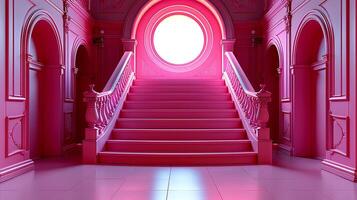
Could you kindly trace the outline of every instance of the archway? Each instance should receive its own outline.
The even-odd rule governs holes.
[[[81,143],[84,138],[84,130],[86,126],[85,115],[86,110],[86,106],[83,101],[83,93],[87,90],[90,83],[92,83],[93,75],[94,74],[91,70],[89,63],[90,63],[89,56],[87,49],[84,45],[80,45],[77,50],[75,57],[75,66],[78,71],[76,75],[75,82],[75,120],[76,118],[75,125],[75,138],[73,138],[75,143]]]
[[[311,19],[304,24],[297,39],[294,58],[295,62],[293,74],[293,99],[294,125],[293,142],[294,154],[298,156],[304,156],[322,159],[325,158],[326,148],[327,122],[327,103],[328,99],[327,90],[327,47],[326,38],[322,27],[317,20]]]
[[[153,78],[191,78],[221,78],[222,74],[221,66],[222,60],[222,52],[221,41],[226,38],[225,28],[220,16],[216,16],[220,13],[214,10],[213,6],[205,1],[171,0],[165,1],[153,1],[146,4],[137,15],[132,29],[131,38],[137,41],[136,56],[136,74],[138,78],[152,79]],[[160,29],[162,24],[173,20],[171,18],[176,20],[186,18],[198,27],[201,31],[187,31],[187,33],[197,33],[202,31],[203,39],[203,46],[198,48],[199,54],[195,54],[194,59],[186,59],[190,62],[178,62],[179,64],[163,58],[159,51],[155,45],[156,40],[155,36],[158,32],[157,29]],[[177,40],[180,38],[171,38],[171,41]],[[184,38],[180,44],[187,42]],[[186,37],[188,41],[192,37]],[[176,51],[179,48],[171,48]],[[177,21],[176,25],[180,24]]]
[[[262,83],[266,84],[266,89],[272,93],[272,100],[269,106],[269,125],[271,132],[271,138],[274,143],[279,143],[280,117],[280,75],[280,63],[279,58],[280,60],[279,51],[275,45],[270,45],[266,53],[266,64],[264,70],[262,79]]]
[[[26,52],[28,56],[27,64],[28,68],[28,101],[27,103],[28,107],[30,158],[33,159],[38,159],[45,156],[56,155],[61,154],[61,136],[62,124],[61,71],[61,64],[60,47],[57,35],[51,23],[45,19],[36,22],[30,32]]]

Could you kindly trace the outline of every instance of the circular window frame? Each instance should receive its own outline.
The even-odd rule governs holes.
[[[181,14],[174,13],[170,13],[170,14],[163,16],[165,17],[160,18],[158,22],[154,25],[153,30],[153,34],[150,36],[153,38],[149,38],[154,42],[152,42],[153,50],[157,57],[158,57],[168,64],[171,65],[173,65],[179,67],[185,65],[187,65],[193,62],[201,56],[204,51],[204,50],[206,43],[207,38],[202,25],[198,20],[194,18],[190,15],[186,13],[179,13]],[[174,16],[184,16],[195,22],[200,29],[202,34],[203,39],[203,43],[198,54],[191,60],[187,62],[183,63],[174,63],[167,60],[160,55],[157,50],[155,44],[155,36],[157,29],[164,20]]]
[[[166,71],[173,72],[178,72],[182,73],[191,71],[199,67],[206,61],[210,54],[212,50],[213,46],[213,31],[210,24],[206,18],[202,13],[197,10],[187,6],[183,5],[174,5],[160,10],[156,14],[152,16],[145,30],[144,37],[149,39],[144,41],[144,43],[147,54],[155,64]],[[156,29],[162,21],[169,17],[175,15],[183,15],[190,18],[196,22],[200,27],[202,31],[203,35],[203,47],[199,55],[193,60],[187,63],[183,64],[177,64],[171,63],[163,59],[157,52],[155,48],[154,41],[154,37]]]

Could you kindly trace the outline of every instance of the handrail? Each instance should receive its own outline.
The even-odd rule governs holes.
[[[224,57],[223,68],[223,76],[231,94],[242,121],[244,127],[252,144],[254,150],[258,155],[258,163],[263,164],[272,164],[272,143],[270,137],[270,131],[268,125],[269,117],[268,108],[268,104],[271,100],[271,93],[265,90],[265,85],[261,85],[261,91],[255,91],[250,82],[236,58],[233,52],[226,52]]]
[[[245,116],[248,121],[250,126],[254,129],[267,127],[269,116],[267,105],[267,103],[271,101],[271,93],[265,90],[265,85],[261,85],[261,91],[255,91],[241,66],[233,53],[234,52],[226,52],[225,57],[227,61],[224,67],[224,71],[228,78],[234,91],[237,98],[238,98],[238,102],[243,111]]]
[[[231,65],[232,66],[236,66],[232,68],[235,74],[239,80],[242,86],[242,87],[247,94],[250,94],[254,96],[256,92],[255,92],[253,87],[250,82],[243,70],[240,64],[234,55],[233,52],[227,52],[225,53],[228,60]]]
[[[98,92],[94,90],[94,84],[90,85],[90,90],[84,93],[84,101],[87,103],[86,120],[89,128],[96,129],[98,130],[98,136],[105,130],[107,125],[113,120],[113,116],[115,112],[118,108],[119,102],[121,99],[124,91],[127,86],[129,80],[133,73],[133,69],[130,62],[133,54],[133,52],[125,52],[118,64],[115,70],[108,81],[102,92]]]
[[[103,92],[107,92],[109,93],[114,91],[116,84],[119,80],[125,69],[125,68],[121,66],[127,66],[133,54],[133,52],[127,51],[128,52],[124,52],[124,53],[118,64],[116,68],[112,74],[110,78],[107,82],[103,90]]]
[[[97,163],[97,154],[104,148],[105,142],[109,139],[111,131],[114,127],[119,114],[132,83],[135,78],[133,62],[133,52],[128,52],[124,53],[116,68],[107,83],[102,92],[98,92],[94,90],[94,85],[89,85],[90,89],[84,93],[84,101],[87,105],[86,115],[85,116],[88,126],[85,130],[85,138],[83,142],[83,161],[86,163]]]

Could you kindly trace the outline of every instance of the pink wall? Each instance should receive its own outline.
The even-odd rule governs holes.
[[[102,29],[104,30],[104,37],[105,45],[104,49],[105,53],[98,53],[98,65],[102,70],[98,73],[102,74],[99,82],[103,85],[105,81],[112,71],[116,64],[115,62],[120,59],[123,50],[117,44],[121,43],[123,39],[127,40],[131,39],[132,27],[136,17],[142,8],[148,1],[146,0],[138,0],[134,1],[130,0],[108,1],[93,0],[91,4],[91,12],[96,21],[96,29],[95,33]],[[259,19],[262,17],[264,10],[264,0],[259,0],[239,1],[241,2],[226,0],[211,0],[210,3],[216,8],[223,19],[226,27],[227,39],[236,39],[235,54],[240,57],[240,62],[243,62],[244,69],[248,72],[250,78],[254,79],[255,77],[253,72],[259,69],[259,63],[254,61],[259,61],[253,53],[246,53],[247,51],[252,52],[261,52],[262,45],[252,48],[251,39],[251,32],[253,29],[257,31],[257,35],[261,38],[260,23]],[[257,79],[254,83],[255,87],[259,84]]]
[[[356,106],[356,0],[337,1],[333,0],[318,1],[312,0],[270,0],[265,7],[262,0],[247,1],[211,0],[212,5],[217,9],[224,20],[227,35],[227,39],[236,39],[234,52],[255,87],[262,82],[265,64],[264,60],[265,52],[271,45],[275,45],[279,55],[280,108],[279,121],[279,146],[296,155],[310,155],[324,159],[324,168],[352,180],[357,167]],[[77,68],[75,64],[77,50],[81,45],[87,49],[92,65],[93,80],[99,89],[104,85],[122,55],[124,49],[122,39],[131,40],[132,26],[138,13],[147,0],[134,1],[130,0],[110,1],[93,0],[90,13],[87,1],[35,0],[0,0],[0,86],[0,139],[0,165],[0,181],[32,167],[29,151],[29,99],[26,62],[27,58],[25,48],[29,43],[30,33],[38,20],[46,20],[54,32],[48,36],[56,41],[59,53],[58,60],[47,73],[50,83],[46,87],[56,91],[56,95],[42,98],[52,102],[51,113],[53,117],[49,127],[55,127],[53,135],[49,135],[50,146],[48,154],[53,155],[72,147],[75,137],[76,77]],[[319,48],[314,64],[315,72],[313,82],[307,83],[304,70],[310,71],[311,63],[300,63],[298,50],[302,44],[299,39],[304,33],[309,20],[316,21],[323,32],[322,48]],[[309,126],[303,127],[304,108],[308,107],[305,93],[306,88],[312,88],[314,101],[310,108],[314,110],[314,119],[321,126]],[[103,37],[103,47],[100,42],[93,46],[93,38],[99,39]],[[312,42],[314,38],[305,37],[302,41]],[[325,101],[326,106],[322,106],[318,97]],[[20,171],[6,170],[9,166]],[[307,137],[312,145],[308,146]],[[251,31],[256,30],[255,37]],[[265,8],[267,12],[262,17]],[[104,30],[103,36],[99,30]],[[320,66],[327,66],[325,70]],[[259,40],[263,39],[262,45]]]
[[[222,69],[221,65],[222,61],[221,42],[225,35],[222,35],[222,31],[216,16],[204,5],[198,2],[183,0],[178,1],[168,0],[156,4],[147,10],[139,20],[138,26],[136,30],[134,29],[132,35],[134,35],[137,42],[136,54],[136,63],[137,77],[146,79],[165,78],[213,78],[218,79],[222,77]],[[165,16],[165,14],[174,12],[180,9],[180,12],[176,14],[188,13],[202,23],[202,28],[206,34],[205,43],[206,48],[204,48],[203,53],[198,58],[198,60],[190,64],[177,67],[160,61],[150,49],[154,49],[150,40],[150,34],[153,34],[156,21],[160,19],[161,16]],[[178,72],[175,69],[181,69],[184,68],[188,70]],[[172,8],[165,11],[164,8]],[[174,8],[172,7],[177,5],[181,5]]]
[[[75,74],[77,70],[75,66],[75,53],[80,45],[85,45],[90,53],[92,48],[91,41],[92,21],[87,8],[89,2],[83,1],[57,1],[27,0],[22,1],[8,0],[0,0],[0,7],[1,18],[0,23],[1,56],[0,71],[1,86],[0,91],[0,130],[1,145],[0,156],[0,181],[32,168],[32,163],[29,152],[31,147],[41,151],[38,156],[58,155],[72,146],[71,138],[75,137],[74,124]],[[29,141],[35,140],[34,135],[30,136],[29,132],[35,132],[36,137],[41,137],[45,144],[31,145]],[[42,131],[30,124],[35,118],[42,128]],[[40,109],[45,113],[39,114],[46,117],[38,117],[31,111]],[[46,44],[38,47],[42,50],[34,53],[34,47],[30,48],[31,43],[33,45]],[[31,42],[31,37],[37,37],[39,42]]]
[[[263,38],[260,21],[256,20],[251,20],[247,21],[234,21],[236,44],[235,42],[234,53],[244,70],[249,79],[252,83],[254,88],[259,88],[259,84],[263,82],[260,80],[261,68],[259,67],[262,63],[261,64],[262,58],[263,46],[261,42],[257,40],[253,42],[253,38]],[[255,35],[252,34],[252,31],[255,31]]]
[[[5,31],[0,31],[0,45],[1,43],[0,52],[0,77],[1,75],[0,81],[0,85],[2,86],[0,89],[0,129],[5,130],[5,118],[6,112],[5,95],[5,87],[4,87],[6,82],[4,76],[6,71],[5,70],[6,63],[5,60],[5,49],[4,47],[6,39],[5,35]],[[5,30],[5,1],[0,1],[0,30]],[[0,156],[1,154],[0,163],[0,168],[6,167],[7,163],[4,162],[5,154],[5,148],[0,148]],[[1,138],[0,142],[0,147],[4,147],[5,145],[5,140]],[[0,137],[5,139],[5,131],[1,131],[0,132]]]
[[[109,21],[95,20],[94,35],[97,37],[103,37],[104,42],[102,46],[98,44],[95,49],[95,53],[97,60],[97,64],[96,77],[98,85],[98,88],[103,88],[106,82],[110,77],[112,73],[116,67],[123,53],[122,37],[123,27],[123,21]],[[100,31],[105,31],[101,35]]]
[[[356,166],[356,147],[355,106],[356,102],[355,95],[355,57],[352,53],[356,50],[355,35],[355,26],[356,1],[351,0],[343,1],[328,0],[324,1],[313,1],[295,0],[291,1],[271,1],[268,10],[263,19],[265,41],[266,46],[275,45],[279,51],[281,72],[280,77],[280,109],[280,124],[279,139],[280,147],[285,149],[296,155],[317,157],[323,160],[323,168],[352,180],[355,179]],[[314,43],[321,40],[317,34],[313,34],[322,29],[322,43],[314,47]],[[305,120],[309,119],[312,114],[311,123]],[[316,55],[310,59],[309,55]],[[310,21],[317,25],[311,25]],[[315,52],[310,52],[315,48]]]

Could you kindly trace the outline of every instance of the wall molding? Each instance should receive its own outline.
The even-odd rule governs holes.
[[[0,182],[2,182],[8,180],[25,173],[33,170],[34,168],[34,162],[30,159],[23,161],[7,167],[0,169]]]
[[[10,116],[6,117],[5,132],[5,157],[9,157],[13,156],[17,154],[24,154],[27,148],[26,147],[26,138],[27,140],[26,133],[26,125],[25,114],[21,114],[21,115],[14,116]]]
[[[322,162],[322,170],[324,170],[340,176],[348,180],[353,181],[357,181],[357,169],[339,163],[326,159],[325,158]]]
[[[327,141],[328,153],[331,155],[337,154],[341,155],[345,157],[350,157],[350,121],[348,116],[344,116],[336,115],[330,112],[329,115],[328,126],[330,127],[328,133]],[[338,139],[337,136],[334,130],[336,130],[333,128],[337,128],[340,132]]]

